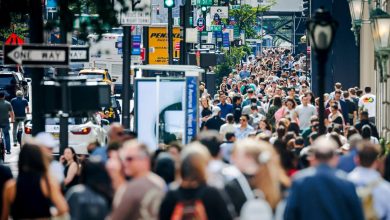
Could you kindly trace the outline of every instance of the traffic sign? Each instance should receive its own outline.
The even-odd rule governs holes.
[[[214,21],[218,24],[219,24],[221,19],[219,15],[220,14],[215,13],[214,16]]]
[[[214,1],[212,0],[197,0],[197,5],[200,6],[210,6],[214,5]]]
[[[204,43],[202,44],[198,44],[195,46],[197,50],[198,49],[204,49],[215,50],[216,48],[215,44],[208,44]]]
[[[211,7],[210,8],[210,13],[211,15],[218,14],[220,18],[228,18],[228,7],[226,6],[213,6]]]
[[[211,25],[210,27],[210,31],[216,32],[217,31],[222,31],[222,26],[220,25]]]
[[[82,47],[76,46],[72,46],[69,54],[70,62],[88,62],[89,60],[89,47],[80,46]]]
[[[4,45],[4,64],[9,64],[14,65],[18,64],[26,66],[35,67],[45,67],[49,66],[58,67],[65,67],[69,65],[69,45],[47,45],[31,44],[29,45],[16,46],[12,45]]]
[[[199,31],[203,31],[203,30],[205,27],[205,19],[201,17],[197,19],[197,28]]]
[[[132,49],[131,54],[134,55],[140,55],[141,51],[141,35],[132,35]]]
[[[125,5],[122,8],[122,4],[117,0],[116,0],[114,5],[114,9],[121,13],[117,13],[117,18],[119,22],[122,26],[137,25],[143,25],[147,26],[151,24],[151,0],[123,1]],[[128,8],[128,12],[123,12],[123,8]]]
[[[24,40],[21,38],[16,34],[15,33],[11,33],[9,37],[6,39],[5,44],[8,45],[20,45],[24,44]]]

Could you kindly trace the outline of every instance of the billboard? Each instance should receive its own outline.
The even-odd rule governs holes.
[[[149,27],[149,34],[148,38],[149,44],[149,64],[168,64],[168,44],[167,27]],[[173,57],[175,58],[179,58],[180,56],[180,49],[175,47],[176,44],[180,44],[180,28],[176,27],[174,28],[173,29]]]
[[[252,6],[253,7],[257,7],[258,5],[263,6],[269,5],[275,3],[271,8],[269,11],[272,12],[301,12],[303,9],[303,0],[243,0],[241,4],[247,4]]]
[[[159,143],[166,143],[175,140],[184,144],[186,121],[185,123],[186,91],[186,82],[184,78],[180,79],[169,79],[165,78],[158,81],[154,78],[149,78],[147,79],[136,79],[135,84],[135,110],[136,120],[135,125],[138,136],[138,140],[146,144],[151,150],[155,150]]]

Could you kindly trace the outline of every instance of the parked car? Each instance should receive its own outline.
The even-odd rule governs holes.
[[[74,148],[77,154],[88,154],[87,149],[87,145],[92,142],[97,141],[103,144],[107,143],[108,120],[100,119],[99,114],[91,114],[86,117],[73,117],[68,119],[69,124],[68,131],[68,138],[69,146]],[[45,131],[51,134],[58,143],[57,147],[53,149],[53,154],[59,154],[59,147],[60,125],[60,120],[57,116],[56,118],[46,118]],[[24,130],[22,132],[22,136],[21,141],[23,145],[28,138],[31,137],[32,127],[31,119],[25,122]]]
[[[28,80],[24,78],[23,74],[19,72],[17,72],[6,70],[2,70],[4,71],[0,71],[0,91],[4,91],[5,93],[6,100],[10,101],[12,98],[16,97],[16,91],[21,90],[26,98],[29,98],[29,91]]]

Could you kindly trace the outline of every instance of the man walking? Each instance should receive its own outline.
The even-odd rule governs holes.
[[[249,125],[249,121],[250,117],[249,116],[244,114],[245,115],[242,115],[240,119],[240,123],[239,127],[236,128],[235,135],[239,141],[240,140],[243,139],[247,137],[252,133],[250,132],[254,132],[254,128]]]
[[[365,141],[358,145],[357,154],[355,157],[355,161],[356,161],[358,165],[348,176],[349,180],[353,182],[359,190],[366,189],[372,195],[373,203],[373,210],[365,210],[365,215],[366,219],[374,219],[368,217],[374,217],[377,219],[383,219],[390,220],[390,203],[387,201],[390,196],[390,184],[382,178],[380,173],[377,171],[378,165],[377,159],[380,154],[380,146],[373,144],[369,141]],[[369,216],[370,214],[376,216]]]
[[[284,220],[293,220],[297,219],[302,220],[310,220],[314,219],[319,220],[363,220],[364,218],[360,201],[356,193],[353,183],[349,182],[345,173],[336,169],[335,168],[338,162],[337,149],[338,146],[336,142],[323,136],[318,138],[312,145],[315,166],[304,170],[296,174],[287,201],[284,216]]]
[[[10,123],[9,118],[11,118],[11,123],[14,123],[14,119],[15,117],[12,106],[9,102],[5,100],[5,94],[4,92],[0,92],[0,128],[1,128],[4,135],[5,142],[6,146],[6,152],[7,154],[11,154],[10,143],[10,133],[9,135]]]
[[[365,90],[365,94],[359,99],[359,109],[362,111],[367,111],[369,116],[369,121],[375,124],[376,108],[376,97],[371,92],[371,87],[365,87],[364,92]]]
[[[129,220],[154,220],[158,218],[158,209],[164,196],[164,192],[166,189],[165,183],[158,175],[151,173],[150,154],[146,146],[134,140],[124,143],[119,155],[122,162],[123,170],[116,170],[120,172],[124,172],[127,177],[132,177],[131,181],[122,184],[116,192],[114,197],[112,214],[109,219],[120,220],[128,219]],[[110,176],[118,176],[111,173]]]
[[[310,127],[310,118],[315,115],[317,115],[317,111],[315,107],[311,104],[309,104],[309,99],[308,95],[311,93],[305,93],[305,94],[302,98],[302,104],[296,107],[296,112],[298,115],[298,116],[300,123],[299,125],[301,130],[304,130]]]
[[[18,128],[22,127],[23,125],[23,123],[26,118],[26,113],[29,114],[29,109],[28,102],[23,96],[23,92],[19,90],[16,93],[16,97],[11,100],[11,104],[14,111],[15,117],[15,121],[13,125],[13,138],[14,146],[18,145],[17,144],[17,134]]]

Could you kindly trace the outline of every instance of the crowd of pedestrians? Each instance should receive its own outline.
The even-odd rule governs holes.
[[[295,57],[281,49],[264,50],[264,56],[236,66],[232,73],[225,77],[216,95],[209,95],[204,87],[200,89],[200,132],[192,142],[185,146],[175,142],[159,146],[156,151],[150,152],[149,147],[137,140],[137,134],[129,131],[118,124],[112,124],[108,132],[108,144],[104,146],[97,142],[89,143],[87,157],[78,157],[72,148],[66,148],[58,161],[52,158],[51,150],[56,144],[51,134],[41,133],[30,139],[21,149],[18,165],[19,175],[14,180],[8,168],[0,165],[0,187],[3,194],[1,220],[14,219],[58,218],[69,219],[131,219],[160,220],[253,219],[341,219],[345,220],[390,219],[390,204],[387,200],[390,196],[390,160],[386,154],[387,150],[380,147],[378,132],[375,125],[375,98],[368,87],[363,92],[358,87],[343,91],[341,83],[335,83],[335,90],[325,95],[327,134],[318,134],[318,99],[310,90],[310,85],[304,72],[302,56]]]

